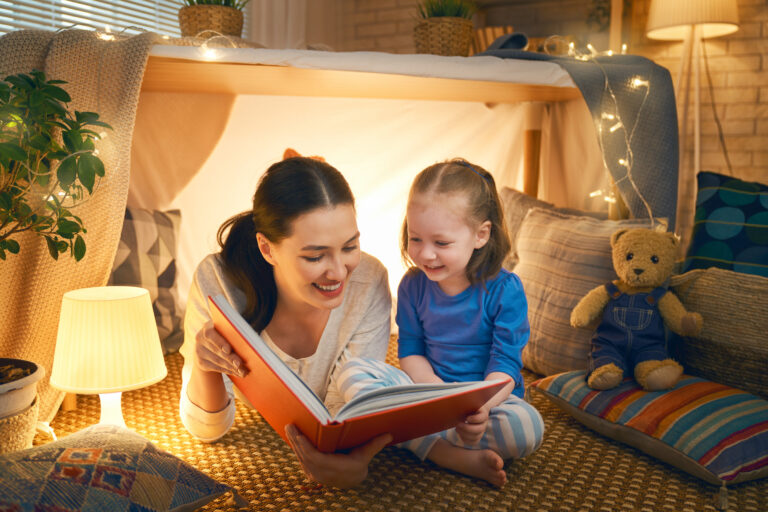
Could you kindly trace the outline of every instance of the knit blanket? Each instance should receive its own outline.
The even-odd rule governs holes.
[[[631,55],[601,56],[586,60],[502,48],[485,51],[479,55],[532,60],[547,60],[555,62],[566,70],[580,90],[595,121],[596,133],[604,158],[605,165],[633,217],[642,218],[649,217],[649,207],[654,218],[667,217],[671,229],[676,226],[679,157],[677,112],[672,81],[667,69],[644,57]]]
[[[62,295],[69,290],[106,285],[114,259],[123,223],[129,180],[131,141],[141,82],[151,46],[160,38],[152,32],[115,40],[102,40],[95,31],[69,30],[56,32],[25,30],[0,36],[0,76],[4,78],[12,74],[43,70],[48,78],[67,81],[62,87],[71,95],[70,110],[97,112],[102,120],[113,127],[97,145],[99,156],[105,165],[106,175],[98,182],[91,197],[71,211],[82,219],[87,232],[84,236],[87,248],[85,256],[79,263],[65,255],[54,261],[50,256],[44,239],[26,232],[17,238],[22,250],[0,263],[0,356],[31,360],[45,368],[47,376],[38,383],[39,421],[49,421],[54,417],[64,393],[51,387],[48,380],[52,366]]]

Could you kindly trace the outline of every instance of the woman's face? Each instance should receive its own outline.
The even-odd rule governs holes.
[[[303,303],[320,309],[332,309],[341,305],[349,277],[360,261],[359,235],[354,207],[348,203],[335,206],[315,209],[296,218],[292,225],[292,234],[278,243],[269,242],[262,234],[258,233],[259,246],[266,260],[273,266],[279,301],[286,300],[295,303]]]

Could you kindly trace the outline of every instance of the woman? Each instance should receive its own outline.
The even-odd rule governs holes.
[[[380,261],[360,251],[353,195],[344,177],[328,163],[296,156],[272,165],[260,179],[253,201],[253,209],[227,220],[217,232],[221,251],[205,258],[196,270],[189,295],[185,320],[185,343],[181,350],[185,358],[180,406],[182,421],[190,433],[207,442],[221,438],[234,423],[235,409],[231,382],[223,373],[243,375],[248,371],[226,341],[213,329],[206,300],[209,295],[223,294],[288,366],[294,370],[324,402],[332,413],[344,403],[334,384],[340,367],[352,357],[385,358],[389,335],[391,302],[386,271]],[[366,478],[369,461],[392,439],[385,434],[347,453],[325,454],[317,451],[291,424],[285,429],[288,439],[308,477],[328,486],[352,487]]]

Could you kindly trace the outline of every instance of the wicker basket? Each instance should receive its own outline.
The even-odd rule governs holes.
[[[17,414],[0,419],[0,454],[31,448],[36,431],[39,409],[39,401],[36,397],[31,405]]]
[[[178,13],[180,29],[182,37],[210,37],[218,34],[232,36],[241,37],[243,24],[243,14],[241,10],[232,7],[217,5],[191,5],[182,7]]]
[[[414,26],[414,40],[417,53],[426,53],[447,56],[468,56],[473,34],[473,25],[471,20],[458,17],[435,17],[422,20]]]

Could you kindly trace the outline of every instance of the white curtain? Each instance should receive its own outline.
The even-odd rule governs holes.
[[[338,0],[253,0],[247,5],[250,9],[250,39],[272,49],[304,49],[309,48],[335,50],[339,50],[341,41],[340,22],[341,13]]]

